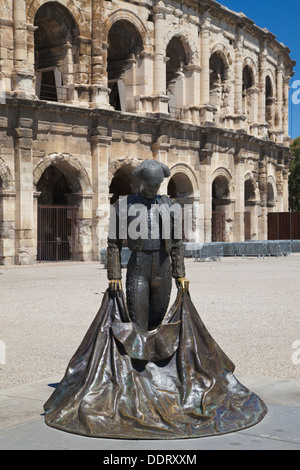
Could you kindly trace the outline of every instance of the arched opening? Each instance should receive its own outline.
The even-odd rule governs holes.
[[[169,112],[172,117],[178,119],[182,118],[182,107],[185,103],[185,66],[188,65],[188,56],[181,37],[179,36],[174,36],[167,45],[166,52],[167,61],[166,66],[166,92],[170,99],[169,102]]]
[[[132,23],[126,20],[118,20],[111,26],[108,36],[108,54],[107,65],[108,85],[111,91],[109,100],[110,104],[115,110],[124,111],[131,111],[135,109],[134,99],[136,95],[136,63],[143,48],[143,42],[140,33]]]
[[[132,180],[130,174],[132,169],[128,166],[118,169],[114,175],[111,182],[109,189],[110,199],[110,203],[113,204],[122,196],[127,196],[131,194],[137,190],[133,188]]]
[[[243,112],[246,116],[249,123],[253,122],[254,116],[254,99],[253,92],[255,83],[253,70],[249,65],[245,65],[243,69],[242,80],[242,88],[243,108]]]
[[[56,166],[50,165],[44,172],[37,184],[37,190],[39,194],[38,203],[38,253],[37,257],[38,261],[52,261],[73,260],[76,256],[77,221],[78,209],[82,195],[78,192],[80,188],[79,182],[74,179],[75,175],[69,175],[64,171]]]
[[[275,100],[273,94],[273,87],[271,79],[267,74],[265,82],[265,117],[266,121],[268,124],[268,129],[271,130],[273,129],[274,121],[274,106]]]
[[[218,121],[218,118],[222,109],[228,106],[226,98],[228,91],[226,83],[227,77],[227,69],[225,59],[222,54],[217,51],[211,55],[209,63],[210,65],[210,104],[215,108],[214,115],[214,122]]]
[[[276,202],[275,197],[275,193],[273,185],[271,182],[268,182],[267,187],[267,207],[270,209],[268,209],[270,212],[274,210],[275,208]]]
[[[254,183],[251,179],[247,179],[244,184],[244,203],[245,207],[244,216],[244,237],[246,241],[252,239],[252,220],[254,216],[254,211],[256,203],[256,196]]]
[[[227,179],[224,175],[219,175],[213,180],[212,187],[212,242],[226,242],[226,220],[227,218],[226,213],[228,210],[230,203],[230,195],[229,184]]]
[[[194,208],[194,196],[193,187],[190,178],[185,173],[181,172],[176,172],[170,179],[168,183],[167,192],[168,196],[173,199],[181,206],[182,210],[182,234],[183,240],[187,242],[193,240],[195,236],[195,224],[196,226],[195,216],[196,216]]]
[[[39,8],[35,16],[34,25],[38,28],[35,32],[35,60],[36,82],[36,94],[41,100],[56,101],[65,101],[71,98],[68,93],[70,85],[74,83],[74,64],[77,60],[76,58],[77,54],[79,31],[76,23],[70,12],[63,6],[56,2],[47,2]]]

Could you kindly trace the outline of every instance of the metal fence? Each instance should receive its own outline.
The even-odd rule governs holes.
[[[286,256],[290,254],[300,252],[300,240],[275,240],[261,241],[213,243],[196,244],[192,244],[189,247],[186,243],[185,252],[187,257],[193,257],[196,261],[219,260],[223,257],[255,257]]]
[[[184,244],[184,256],[187,258],[194,258],[195,261],[217,261],[224,257],[256,257],[261,258],[275,256],[277,257],[289,255],[293,253],[300,253],[300,240],[279,240],[271,241],[267,241],[232,242],[229,242],[193,243],[193,242]],[[121,263],[123,267],[126,267],[131,253],[128,248],[122,248],[121,255]],[[100,253],[100,263],[106,265],[106,249],[102,249]]]

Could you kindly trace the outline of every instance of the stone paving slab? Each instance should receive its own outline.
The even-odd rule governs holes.
[[[59,382],[60,378],[55,377],[0,392],[0,450],[92,450],[111,451],[117,454],[121,451],[161,451],[188,452],[202,450],[300,450],[300,381],[294,380],[277,380],[266,377],[254,377],[238,376],[239,380],[265,400],[268,407],[268,413],[262,422],[257,425],[242,431],[225,435],[196,439],[152,441],[120,440],[92,438],[70,434],[49,427],[44,423],[43,412],[43,404],[52,392],[54,386]]]

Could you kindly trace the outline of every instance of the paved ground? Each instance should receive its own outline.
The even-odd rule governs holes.
[[[36,265],[29,267],[0,267],[0,362],[6,362],[0,366],[0,449],[55,449],[156,450],[237,449],[300,449],[300,352],[296,342],[300,340],[300,295],[299,291],[300,255],[293,255],[282,258],[223,259],[217,262],[195,262],[191,259],[186,260],[187,274],[191,282],[190,290],[194,303],[211,334],[236,365],[236,375],[243,383],[261,396],[267,403],[269,412],[265,419],[257,426],[241,432],[218,437],[176,441],[118,441],[86,438],[65,433],[50,428],[43,424],[42,406],[53,390],[53,385],[60,380],[71,357],[77,348],[96,313],[107,284],[105,271],[96,263],[84,264],[68,263]]]

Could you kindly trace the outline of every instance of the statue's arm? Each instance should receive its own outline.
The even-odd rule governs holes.
[[[118,238],[119,228],[119,216],[117,204],[111,214],[109,232],[107,250],[107,277],[109,281],[109,286],[110,290],[114,292],[117,290],[122,288],[121,282],[122,274],[121,257],[122,241]]]
[[[184,246],[182,240],[174,240],[172,246],[171,254],[172,272],[172,277],[175,278],[176,284],[179,289],[180,286],[184,290],[188,289],[189,285],[189,281],[186,277],[184,258]]]

